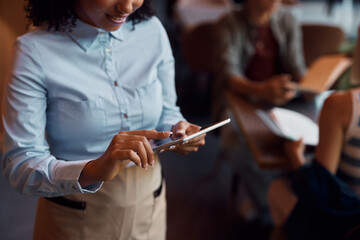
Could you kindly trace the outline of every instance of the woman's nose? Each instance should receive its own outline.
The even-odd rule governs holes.
[[[132,13],[142,5],[143,1],[144,0],[118,0],[118,2],[116,5],[116,10],[120,12],[121,13],[126,14],[130,14]]]

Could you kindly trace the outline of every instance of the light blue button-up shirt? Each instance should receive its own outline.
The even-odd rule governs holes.
[[[127,22],[114,32],[109,32],[89,26],[79,20],[71,33],[51,32],[39,29],[20,37],[16,42],[14,64],[4,94],[2,118],[5,131],[2,152],[2,162],[4,175],[17,190],[25,194],[48,196],[55,196],[83,192],[93,192],[100,188],[101,182],[83,190],[78,182],[79,175],[87,162],[102,155],[115,135],[120,131],[144,129],[170,130],[172,125],[184,119],[176,105],[176,94],[174,80],[174,61],[166,33],[158,19],[154,17],[138,24],[133,28],[132,22]]]

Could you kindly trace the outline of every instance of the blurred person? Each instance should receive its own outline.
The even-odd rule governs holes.
[[[347,234],[351,234],[351,230],[360,225],[360,149],[359,145],[360,133],[359,121],[360,117],[360,87],[342,92],[336,92],[326,99],[322,109],[319,121],[319,142],[315,152],[315,158],[310,164],[306,164],[304,153],[305,146],[301,140],[285,142],[285,149],[291,163],[293,171],[289,173],[288,178],[284,177],[274,180],[269,189],[268,196],[271,215],[276,228],[282,228],[290,239],[343,239]],[[304,231],[299,231],[300,227]]]
[[[151,140],[169,137],[172,130],[174,137],[182,137],[197,132],[200,127],[185,120],[176,104],[176,95],[174,79],[174,61],[166,33],[158,19],[153,16],[150,0],[78,0],[74,1],[46,0],[27,0],[26,5],[27,15],[31,23],[38,28],[18,38],[15,44],[15,54],[11,71],[5,86],[2,109],[2,121],[4,128],[2,151],[2,164],[4,176],[16,190],[23,194],[39,196],[33,239],[166,239],[166,210],[165,189],[160,162],[151,147]],[[183,154],[197,151],[199,147],[205,144],[205,134],[177,147],[171,151]],[[126,168],[130,162],[137,166]]]
[[[219,44],[219,68],[222,72],[215,82],[215,93],[217,101],[213,106],[213,115],[215,119],[226,113],[226,107],[221,105],[221,95],[227,88],[250,101],[258,101],[272,106],[285,104],[296,96],[296,83],[300,82],[306,71],[303,54],[301,29],[299,24],[293,16],[281,6],[281,0],[245,0],[241,8],[233,10],[221,18],[217,24],[217,31],[221,37]],[[233,122],[233,125],[221,129],[222,150],[224,149],[244,183],[255,206],[253,215],[261,218],[268,213],[266,195],[268,184],[273,175],[270,171],[262,171],[255,163],[237,126]]]
[[[277,105],[283,104],[292,99],[295,95],[295,86],[294,82],[299,82],[304,75],[306,70],[303,55],[301,30],[300,26],[294,17],[288,12],[280,7],[282,0],[254,0],[250,1],[245,1],[243,7],[238,10],[234,10],[227,14],[220,20],[218,24],[222,37],[223,50],[220,58],[226,73],[226,83],[228,87],[241,94],[252,98],[256,98],[269,103]]]
[[[292,169],[288,175],[277,179],[271,185],[268,192],[269,203],[274,226],[274,235],[287,233],[290,239],[342,239],[347,235],[347,239],[356,239],[356,225],[360,224],[360,154],[359,146],[360,88],[358,87],[345,91],[339,91],[334,93],[327,98],[322,108],[319,121],[319,142],[315,152],[315,158],[309,163],[304,156],[305,146],[302,139],[285,142],[285,151],[288,156]],[[360,37],[358,39],[354,55],[354,62],[351,72],[352,79],[356,80],[359,69],[360,51]],[[300,225],[304,230],[301,235],[297,230]],[[357,34],[360,36],[360,26]]]

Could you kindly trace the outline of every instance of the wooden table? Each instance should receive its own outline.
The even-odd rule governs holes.
[[[240,128],[243,134],[253,156],[260,168],[268,169],[285,168],[289,168],[290,166],[285,154],[283,146],[285,139],[282,138],[274,134],[271,130],[256,113],[256,110],[260,108],[266,110],[271,109],[268,107],[254,104],[235,94],[230,91],[225,94],[227,104],[235,121]],[[316,122],[323,102],[330,92],[326,92],[311,100],[297,99],[281,107],[290,109],[301,113],[309,117]]]

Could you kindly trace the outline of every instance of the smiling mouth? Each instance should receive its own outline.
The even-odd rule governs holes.
[[[112,21],[112,22],[116,24],[120,24],[125,22],[127,18],[127,16],[121,16],[121,17],[108,14],[105,15]]]

